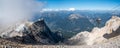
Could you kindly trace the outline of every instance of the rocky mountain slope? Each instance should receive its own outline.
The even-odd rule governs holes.
[[[56,47],[63,48],[61,47],[70,48],[120,48],[120,18],[116,16],[114,16],[109,20],[108,20],[104,27],[100,28],[95,27],[91,32],[86,31],[82,32],[79,33],[71,38],[64,42],[63,43],[62,45],[43,45],[44,44],[54,44],[60,42],[58,41],[63,41],[61,40],[62,38],[59,34],[51,32],[45,23],[44,20],[40,20],[29,25],[28,28],[22,29],[26,32],[22,32],[25,33],[21,35],[23,36],[17,36],[10,38],[4,38],[6,39],[1,38],[0,41],[0,46],[2,46],[2,47],[6,45],[7,47],[7,45],[17,47],[32,47],[30,48],[35,47],[45,47],[47,48],[50,47],[48,48],[52,47]],[[40,45],[41,43],[42,45]],[[34,41],[36,42],[33,42]]]
[[[0,36],[3,38],[11,41],[20,43],[25,44],[43,44],[41,45],[46,44],[55,44],[59,42],[62,42],[63,40],[63,39],[60,35],[60,33],[56,32],[51,32],[51,31],[46,24],[42,18],[41,20],[39,20],[33,23],[30,22],[19,25],[16,29],[11,30],[10,32],[6,32],[2,35]]]
[[[90,45],[99,44],[103,43],[107,41],[111,38],[119,35],[120,33],[120,18],[116,16],[112,16],[112,18],[108,21],[107,22],[104,27],[100,28],[95,27],[91,32],[86,31],[78,33],[77,35],[69,39],[68,44],[79,45],[77,44],[82,45]]]

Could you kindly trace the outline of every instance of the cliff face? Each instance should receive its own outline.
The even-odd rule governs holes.
[[[24,25],[20,25],[17,29],[14,30],[10,33],[14,32],[18,32],[18,35],[17,35],[10,37],[4,38],[12,41],[20,42],[18,43],[31,44],[55,44],[59,42],[63,41],[63,39],[59,34],[55,32],[51,32],[51,31],[46,24],[42,18],[41,20],[39,20],[33,23],[25,23]],[[13,35],[14,35],[14,34],[13,33]]]
[[[51,32],[51,31],[48,27],[44,21],[45,20],[40,20],[38,21],[33,23],[31,27],[30,27],[28,32],[31,32],[30,35],[34,36],[35,41],[40,42],[46,44],[50,44],[59,43],[57,42],[62,41],[62,37],[55,33]]]
[[[86,31],[78,33],[78,34],[68,40],[70,41],[66,42],[69,44],[73,44],[73,45],[77,44],[84,45],[88,45],[99,44],[107,41],[111,38],[116,36],[120,34],[120,18],[116,16],[112,16],[112,18],[108,21],[107,22],[104,27],[100,28],[94,27],[96,28],[92,28],[94,29],[90,32]]]

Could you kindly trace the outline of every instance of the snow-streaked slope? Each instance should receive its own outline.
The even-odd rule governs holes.
[[[10,26],[8,26],[10,27],[1,32],[0,36],[3,38],[6,38],[18,36],[23,36],[23,31],[24,31],[28,28],[30,28],[28,27],[32,25],[32,22],[30,22],[24,21],[26,22],[17,23]]]

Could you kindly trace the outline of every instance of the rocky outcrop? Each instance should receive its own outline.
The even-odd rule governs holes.
[[[18,43],[31,44],[55,44],[59,42],[63,41],[63,39],[60,35],[55,32],[56,33],[52,32],[51,31],[46,24],[42,18],[41,20],[39,20],[31,24],[28,23],[24,25],[21,26],[23,27],[20,27],[14,30],[16,30],[16,31],[21,33],[22,35],[23,36],[18,36],[20,35],[11,37],[9,38],[5,38],[12,41],[20,42]]]
[[[86,31],[78,33],[78,34],[73,37],[69,39],[67,43],[70,44],[75,45],[79,45],[77,44],[82,45],[90,45],[103,43],[107,41],[107,40],[120,34],[120,18],[116,16],[112,16],[112,18],[108,21],[107,22],[104,27],[100,28],[95,27],[91,32]]]

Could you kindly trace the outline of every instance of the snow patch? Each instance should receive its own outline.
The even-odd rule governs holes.
[[[19,32],[20,31],[24,30],[25,26],[25,24],[22,24],[16,28],[15,31]]]

